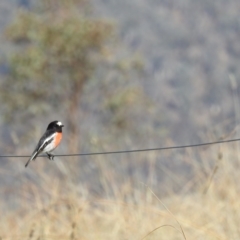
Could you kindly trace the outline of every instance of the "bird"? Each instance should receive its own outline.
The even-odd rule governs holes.
[[[49,159],[52,160],[54,159],[54,155],[51,154],[51,153],[60,143],[62,139],[62,129],[64,126],[62,123],[62,122],[55,120],[57,121],[54,121],[50,122],[45,132],[41,138],[40,139],[37,145],[30,158],[25,165],[25,167],[27,167],[31,161],[36,159],[37,156],[41,153],[46,153]]]

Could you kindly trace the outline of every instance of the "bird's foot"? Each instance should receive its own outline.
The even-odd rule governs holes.
[[[52,161],[54,160],[54,155],[47,153],[49,160],[53,160]]]

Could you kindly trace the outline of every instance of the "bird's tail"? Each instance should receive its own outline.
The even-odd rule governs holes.
[[[34,152],[30,158],[25,165],[26,168],[32,160],[34,160],[37,156],[38,152]]]

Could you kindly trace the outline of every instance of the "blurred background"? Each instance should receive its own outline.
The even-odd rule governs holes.
[[[2,0],[0,4],[0,102],[0,155],[30,155],[50,121],[59,120],[64,123],[63,140],[55,154],[83,153],[139,149],[192,144],[239,137],[240,44],[240,2],[236,0],[225,1],[185,0],[118,0]],[[148,187],[179,214],[189,239],[239,239],[240,233],[237,226],[240,216],[234,212],[240,209],[237,199],[238,193],[239,148],[238,143],[233,143],[199,148],[135,153],[129,154],[71,157],[56,157],[54,162],[49,162],[47,158],[39,158],[25,169],[26,158],[1,158],[0,182],[1,210],[4,214],[4,229],[0,230],[0,239],[34,238],[63,239],[140,239],[156,227],[169,221],[175,221],[152,193]],[[147,239],[186,239],[181,233],[167,229],[153,234]],[[203,215],[216,207],[212,216]],[[187,217],[194,213],[196,224]],[[231,202],[233,208],[222,211]],[[95,236],[90,228],[89,224],[95,229]],[[40,229],[36,221],[42,222]]]

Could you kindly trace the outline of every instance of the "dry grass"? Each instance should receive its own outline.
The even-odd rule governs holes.
[[[8,185],[1,194],[2,198],[1,204],[2,208],[0,235],[0,239],[70,239],[80,239],[84,240],[93,239],[117,239],[121,240],[162,239],[170,240],[185,239],[223,240],[232,239],[240,239],[239,223],[240,219],[240,204],[239,197],[240,193],[239,174],[240,161],[239,160],[237,143],[212,147],[205,149],[200,148],[183,153],[179,163],[179,168],[182,163],[189,164],[194,175],[182,183],[185,176],[178,176],[168,168],[163,166],[163,181],[153,185],[149,179],[160,173],[154,171],[158,153],[146,154],[145,161],[151,161],[151,176],[146,181],[147,187],[144,183],[131,181],[127,179],[120,184],[111,178],[112,174],[102,162],[98,166],[102,172],[100,182],[105,182],[106,189],[102,188],[102,194],[89,192],[87,185],[76,183],[67,170],[65,174],[53,175],[44,170],[49,163],[42,161],[35,163],[27,170],[32,178],[38,178],[37,182],[22,177],[25,170],[20,170],[18,177],[20,183],[19,187],[10,190]],[[179,180],[181,187],[176,191],[176,184]],[[10,201],[12,207],[6,207]],[[51,165],[56,168],[59,164]],[[113,190],[111,195],[108,188]],[[195,159],[197,152],[198,160]],[[6,195],[11,197],[5,199]]]

